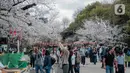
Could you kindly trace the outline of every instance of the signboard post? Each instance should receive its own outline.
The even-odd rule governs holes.
[[[116,4],[115,7],[114,11],[115,9],[115,14],[118,15],[124,15],[125,13],[125,5],[123,4]]]
[[[18,39],[17,42],[17,49],[19,54],[20,50],[19,47],[20,49],[19,41]]]

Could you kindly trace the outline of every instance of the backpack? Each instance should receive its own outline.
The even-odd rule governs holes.
[[[44,60],[43,59],[41,54],[37,54],[39,55],[35,55],[35,64],[38,65],[43,65]]]
[[[75,63],[77,63],[75,64],[80,63],[81,59],[81,56],[76,52]]]
[[[52,65],[56,62],[55,58],[51,57],[51,65]]]
[[[130,50],[128,50],[126,54],[128,56],[130,56]]]
[[[105,56],[106,52],[106,49],[104,48],[103,47],[101,55],[104,56]]]

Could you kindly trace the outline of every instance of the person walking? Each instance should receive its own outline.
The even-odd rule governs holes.
[[[43,65],[44,61],[42,57],[42,55],[39,51],[38,47],[34,47],[35,53],[35,69],[36,73],[39,73],[39,69],[41,73],[44,73],[43,69]]]
[[[99,52],[99,59],[102,63],[103,61],[103,55],[102,57],[103,49],[101,45],[98,50]],[[103,66],[102,67],[103,69]]]
[[[80,66],[81,58],[80,54],[78,50],[75,50],[75,57],[76,55],[75,62],[75,73],[80,73]]]
[[[51,59],[50,52],[47,50],[46,50],[44,62],[44,64],[43,68],[45,69],[46,73],[51,73],[52,64]]]
[[[92,53],[93,55],[93,62],[96,66],[97,58],[97,53],[96,48],[94,48]]]
[[[116,70],[117,68],[116,73],[125,73],[125,58],[123,53],[122,50],[121,50],[116,58],[117,63],[116,66]]]
[[[75,61],[75,54],[72,50],[72,54],[71,52],[72,56],[70,57],[71,63],[71,65],[69,65],[69,73],[70,73],[71,70],[71,73],[74,73]]]
[[[73,53],[72,48],[73,47],[68,46],[69,54],[70,52],[68,61],[69,63],[69,69],[68,73],[73,73],[72,60]]]
[[[56,48],[53,48],[53,52],[52,50],[50,55],[52,59],[53,57],[53,60],[55,60],[54,64],[52,64],[52,71],[51,72],[55,73],[59,73],[57,72],[58,70],[57,63],[58,59],[57,61],[58,57],[56,51],[57,51]],[[52,61],[52,63],[53,63],[53,62]]]
[[[102,46],[102,50],[100,54],[101,58],[101,62],[102,64],[101,68],[103,68],[104,67],[103,60],[103,59],[107,52],[107,47],[106,46]]]
[[[33,70],[35,67],[35,54],[34,50],[31,50],[30,53],[31,53],[30,56],[30,64]]]
[[[92,47],[90,47],[89,53],[90,63],[93,62],[93,58],[92,53],[93,49],[92,51]]]
[[[85,64],[85,52],[86,52],[84,47],[83,45],[80,49],[81,59],[81,65],[82,63],[84,67]]]
[[[106,69],[106,73],[114,73],[114,68],[113,67],[115,59],[114,52],[114,47],[113,49],[110,45],[108,51],[108,52],[104,57],[103,59],[104,69]]]

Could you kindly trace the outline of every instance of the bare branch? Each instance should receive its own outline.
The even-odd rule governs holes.
[[[8,10],[4,8],[0,8],[0,10],[4,11],[8,11]]]
[[[18,0],[18,2],[16,4],[14,0],[13,0],[14,4],[11,6],[15,6],[26,1],[27,0],[20,1]]]
[[[9,15],[4,14],[0,13],[1,16],[9,17]]]
[[[27,5],[20,9],[25,10],[26,10],[34,6],[36,6],[36,3],[31,4]]]

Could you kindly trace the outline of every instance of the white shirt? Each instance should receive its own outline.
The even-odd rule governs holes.
[[[99,50],[100,55],[102,52],[102,46]]]
[[[71,58],[72,65],[75,65],[75,57],[76,57],[74,53]]]
[[[60,57],[60,51],[58,49],[57,52],[56,52],[59,57]]]
[[[56,54],[51,54],[51,58],[52,56],[57,62],[57,58]]]

